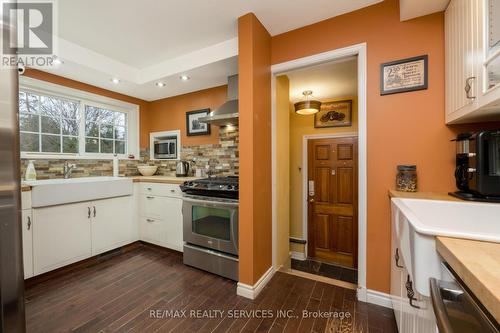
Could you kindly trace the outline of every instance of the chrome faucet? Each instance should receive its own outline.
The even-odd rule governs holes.
[[[66,179],[70,178],[72,170],[77,167],[76,166],[75,164],[69,164],[68,161],[66,161],[63,168],[64,179]]]

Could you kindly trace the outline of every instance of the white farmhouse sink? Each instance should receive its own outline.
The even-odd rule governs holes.
[[[429,277],[441,279],[441,261],[435,247],[435,236],[443,236],[500,243],[500,204],[446,201],[414,199],[393,198],[391,203],[392,213],[392,227],[399,244],[399,248],[404,263],[414,283],[416,290],[423,295],[429,296]]]
[[[32,205],[33,208],[48,206],[101,199],[130,195],[133,193],[133,184],[132,179],[120,177],[84,177],[86,178],[57,179],[30,181],[24,183],[32,187],[31,195]]]

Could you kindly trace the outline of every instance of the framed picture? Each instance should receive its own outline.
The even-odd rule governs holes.
[[[342,100],[344,101],[326,102],[321,104],[320,111],[314,115],[314,128],[340,127],[346,127],[352,125],[352,100]]]
[[[414,57],[381,64],[380,73],[380,84],[381,90],[380,94],[383,95],[428,89],[428,56],[426,55]]]
[[[210,124],[200,122],[199,119],[200,118],[208,116],[210,112],[210,109],[203,109],[201,110],[191,111],[186,113],[186,126],[187,136],[208,135],[210,134]]]

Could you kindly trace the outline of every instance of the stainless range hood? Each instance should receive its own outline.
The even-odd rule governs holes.
[[[199,118],[199,121],[202,122],[212,124],[218,126],[234,125],[238,125],[239,114],[238,107],[238,75],[228,76],[227,101],[222,105],[216,109],[210,112],[210,114],[206,117]]]

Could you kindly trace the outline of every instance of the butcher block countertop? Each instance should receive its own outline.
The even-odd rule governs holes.
[[[133,178],[132,176],[133,182],[161,183],[170,184],[181,184],[185,182],[186,181],[192,181],[201,178],[193,177],[185,177],[165,176],[134,176]]]
[[[460,199],[452,196],[446,193],[440,192],[405,192],[393,190],[389,190],[389,197],[394,198],[398,198],[421,199],[434,200],[457,201],[464,201]]]
[[[486,308],[494,317],[500,323],[500,244],[487,242],[469,240],[443,237],[437,237],[436,246],[438,252]]]

